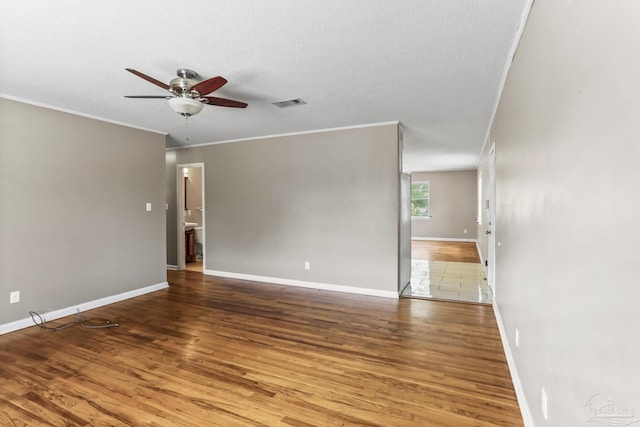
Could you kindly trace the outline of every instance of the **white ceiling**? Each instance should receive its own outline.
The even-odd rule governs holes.
[[[405,128],[405,169],[412,171],[475,169],[494,110],[527,0],[251,0],[179,1],[83,0],[22,0],[4,2],[0,22],[0,94],[170,134],[168,145],[190,145],[252,137],[400,120]],[[167,84],[181,67],[195,70],[204,78],[221,75],[230,82],[212,95],[248,102],[247,110],[208,106],[187,121],[172,111],[163,99],[126,99],[123,95],[165,95],[162,89],[125,71],[132,67]],[[272,106],[273,101],[301,97],[308,105],[282,109]]]

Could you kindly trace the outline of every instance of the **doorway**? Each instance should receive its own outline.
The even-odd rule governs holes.
[[[496,170],[495,142],[491,147],[489,153],[489,173],[488,196],[488,204],[487,208],[488,220],[486,234],[488,235],[487,244],[487,274],[488,284],[495,297],[495,283],[496,249],[495,233],[496,225],[496,177],[495,179]]]
[[[205,177],[204,163],[177,164],[177,222],[178,270],[185,270],[203,272],[206,268],[206,252]]]
[[[414,239],[411,243],[412,247],[411,264],[411,278],[410,285],[401,293],[401,297],[485,304],[491,304],[493,296],[488,286],[485,274],[475,242],[469,241],[448,241],[424,239]]]

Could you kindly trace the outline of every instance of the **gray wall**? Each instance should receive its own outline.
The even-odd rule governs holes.
[[[502,95],[490,139],[496,143],[497,179],[497,247],[496,301],[531,412],[537,426],[587,426],[595,408],[610,399],[625,409],[635,410],[635,419],[640,418],[640,352],[638,303],[640,299],[638,240],[640,160],[640,57],[636,54],[640,37],[638,1],[626,0],[611,2],[564,2],[548,0],[535,2]],[[545,388],[549,401],[549,419],[545,423],[541,411],[541,387]],[[520,347],[515,348],[514,333],[516,326],[520,332]],[[588,398],[595,394],[591,407],[584,405]]]
[[[391,291],[397,292],[398,281],[399,160],[397,124],[267,138],[174,151],[177,163],[205,162],[206,244],[206,269],[211,270]],[[304,270],[304,261],[311,261],[311,270]],[[175,234],[168,239],[168,245],[175,245]]]
[[[462,239],[474,240],[476,236],[477,188],[477,178],[476,171],[450,171],[448,172],[420,172],[412,173],[412,182],[425,181],[430,181],[430,207],[431,219],[412,219],[412,237],[433,238]],[[466,228],[467,234],[463,233]]]
[[[0,99],[0,324],[27,318],[29,309],[41,312],[63,308],[166,281],[165,261],[164,164],[164,136],[4,99]],[[9,294],[13,291],[21,291],[21,302],[9,305]],[[146,212],[144,205],[152,202],[152,212]]]

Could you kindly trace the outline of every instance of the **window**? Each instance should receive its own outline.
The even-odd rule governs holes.
[[[430,217],[429,195],[430,191],[430,183],[426,181],[421,182],[415,182],[411,184],[411,214],[412,218],[420,218],[429,219]]]

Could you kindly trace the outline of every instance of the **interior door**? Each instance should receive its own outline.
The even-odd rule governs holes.
[[[488,247],[487,274],[488,284],[495,296],[495,286],[496,246],[495,236],[496,222],[496,181],[495,177],[496,173],[495,154],[495,145],[492,145],[489,154],[489,174],[488,197],[488,220],[486,232],[488,236],[488,240],[487,243]]]

